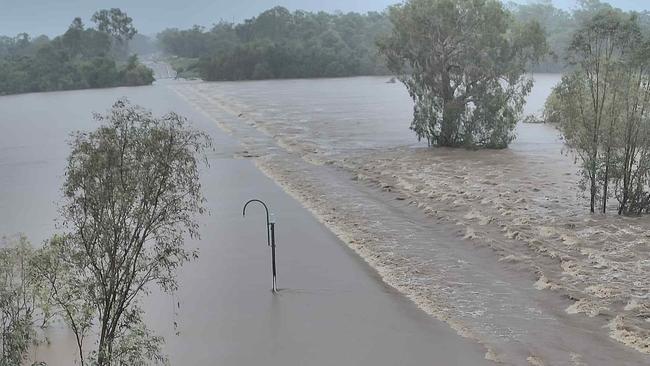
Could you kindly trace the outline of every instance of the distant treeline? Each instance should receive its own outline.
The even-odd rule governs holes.
[[[195,70],[204,80],[236,80],[282,78],[329,77],[387,74],[387,70],[376,46],[377,37],[389,33],[392,25],[384,13],[371,12],[366,14],[349,13],[345,14],[313,13],[301,11],[292,12],[282,7],[275,7],[239,24],[221,22],[208,30],[197,26],[188,30],[168,29],[157,35],[162,47],[168,54],[197,60],[185,67]]]
[[[186,30],[168,29],[158,34],[159,44],[168,55],[177,57],[171,62],[180,74],[198,76],[206,80],[239,80],[281,78],[329,77],[365,75],[385,75],[389,72],[377,50],[377,39],[389,34],[392,28],[386,12],[331,14],[323,12],[314,13],[302,11],[291,12],[283,7],[275,7],[239,24],[220,22],[210,29],[197,26]],[[513,21],[527,23],[534,19],[545,29],[550,54],[531,70],[538,72],[563,72],[571,35],[576,30],[577,25],[597,11],[611,6],[597,0],[582,0],[578,9],[572,12],[553,7],[551,0],[542,0],[536,3],[522,4],[509,3],[507,7],[511,12]],[[638,13],[640,23],[646,27],[650,23],[650,12]]]
[[[31,39],[28,34],[22,33],[15,37],[0,36],[0,95],[33,92],[124,86],[145,85],[153,83],[153,75],[151,70],[140,63],[135,56],[127,57],[126,44],[135,33],[130,19],[116,8],[109,11],[98,12],[93,18],[101,30],[84,27],[80,18],[76,18],[63,35],[50,39],[46,36],[41,36]],[[126,33],[111,32],[112,27],[111,22],[121,22]]]

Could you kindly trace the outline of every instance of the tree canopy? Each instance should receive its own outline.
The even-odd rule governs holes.
[[[123,60],[113,52],[113,35],[98,29],[86,28],[80,18],[75,18],[65,33],[53,39],[43,36],[32,39],[25,32],[15,37],[0,37],[0,95],[5,94],[106,87],[130,85],[147,85],[153,83],[153,72],[134,59]]]
[[[125,42],[133,38],[137,31],[133,25],[133,21],[132,18],[118,8],[112,8],[109,10],[105,9],[97,11],[92,17],[91,20],[96,24],[99,31],[106,33],[110,35],[119,42]]]
[[[453,146],[477,146],[497,148],[506,147],[513,138],[512,131],[518,121],[526,96],[532,88],[532,80],[526,74],[527,67],[546,52],[544,34],[538,23],[520,24],[513,21],[508,11],[496,0],[411,0],[390,8],[390,19],[394,27],[391,35],[380,42],[380,50],[387,58],[389,67],[406,86],[415,103],[412,128],[419,138],[425,138],[430,145]]]
[[[549,119],[556,122],[566,142],[579,158],[583,180],[582,185],[589,195],[591,212],[599,211],[606,212],[609,198],[614,197],[618,200],[618,214],[638,214],[650,211],[650,122],[648,114],[650,107],[650,34],[644,29],[637,13],[627,14],[609,7],[602,7],[589,16],[584,16],[572,36],[570,45],[567,49],[567,62],[571,70],[554,90],[546,105],[546,114]]]
[[[65,197],[61,209],[63,234],[54,237],[39,250],[39,278],[45,283],[64,319],[76,337],[81,365],[144,365],[151,361],[165,361],[160,349],[162,340],[147,329],[139,303],[153,285],[167,292],[177,289],[176,270],[197,254],[184,246],[185,238],[198,236],[198,225],[195,220],[196,215],[204,213],[203,199],[199,177],[199,165],[207,159],[205,153],[212,143],[207,135],[191,128],[185,118],[173,113],[157,118],[149,112],[124,100],[119,100],[107,115],[95,115],[101,125],[96,131],[75,133],[72,143],[63,190]],[[96,334],[96,348],[91,352],[83,344],[89,334]]]
[[[34,265],[30,262],[34,252],[24,236],[16,238],[1,238],[0,243],[0,366],[11,366],[23,364],[29,347],[36,343],[36,326],[46,320],[41,316],[44,312],[39,310],[40,287],[34,275]]]

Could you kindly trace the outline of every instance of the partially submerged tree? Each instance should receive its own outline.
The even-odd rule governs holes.
[[[176,272],[182,264],[195,257],[196,253],[184,247],[185,236],[198,237],[198,226],[194,215],[204,213],[198,167],[211,143],[208,135],[191,129],[184,118],[172,113],[159,118],[125,100],[119,100],[107,115],[95,117],[102,125],[94,132],[78,132],[74,137],[64,185],[65,200],[61,210],[62,226],[68,232],[53,239],[44,246],[41,274],[49,284],[55,300],[76,336],[82,364],[113,365],[141,365],[151,361],[164,361],[160,348],[162,338],[153,336],[143,322],[139,301],[154,284],[166,292],[177,289]],[[96,351],[85,354],[83,342],[88,333],[97,331]]]
[[[613,177],[621,172],[615,165],[624,142],[620,134],[630,122],[641,119],[633,115],[645,109],[635,97],[645,79],[642,64],[640,73],[637,47],[642,41],[640,30],[634,16],[627,16],[617,11],[605,9],[599,12],[582,24],[575,33],[568,51],[569,57],[568,62],[573,68],[572,73],[563,77],[562,82],[555,88],[553,102],[547,105],[548,114],[554,114],[559,121],[559,127],[568,145],[575,151],[581,162],[581,170],[590,198],[590,209],[593,213],[599,205],[601,213],[606,211],[608,199],[611,195],[609,184]],[[626,118],[625,113],[633,119]]]
[[[0,366],[12,366],[24,364],[28,349],[37,343],[36,328],[43,325],[47,322],[47,315],[42,309],[47,309],[47,306],[39,306],[42,298],[41,286],[34,273],[33,259],[34,251],[24,236],[20,236],[16,239],[3,238],[0,242]]]
[[[545,113],[557,122],[564,139],[580,160],[584,187],[589,192],[591,212],[606,212],[609,198],[614,195],[619,201],[619,214],[640,213],[649,209],[648,183],[650,167],[650,150],[648,112],[650,105],[650,40],[643,38],[636,15],[623,13],[609,8],[605,8],[583,22],[574,35],[568,53],[573,71],[564,77],[547,102]],[[610,187],[614,183],[614,194]]]
[[[526,67],[547,52],[544,34],[538,23],[519,25],[513,22],[508,12],[499,0],[409,0],[404,3],[390,8],[390,18],[394,26],[393,34],[379,43],[380,51],[386,56],[390,70],[395,73],[406,86],[415,103],[412,127],[419,139],[425,138],[430,145],[451,146],[476,146],[496,148],[506,147],[513,138],[513,130],[520,116],[525,100],[533,85],[532,81],[526,74]]]
[[[616,197],[619,203],[618,214],[639,214],[650,210],[650,122],[648,114],[650,110],[650,38],[638,42],[620,74],[618,83],[623,88],[620,92],[623,98],[618,108],[622,120],[617,131],[618,139],[616,146],[617,152],[614,163],[616,164],[615,173],[612,177],[614,180]]]

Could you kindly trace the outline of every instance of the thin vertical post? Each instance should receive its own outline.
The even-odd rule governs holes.
[[[275,252],[276,248],[275,239],[275,223],[271,221],[270,226],[271,247],[272,261],[272,274],[273,278],[272,287],[273,292],[277,292],[276,281],[276,256]]]
[[[274,293],[277,292],[277,283],[276,279],[277,275],[275,246],[275,223],[269,217],[269,211],[267,205],[263,201],[256,199],[252,199],[245,203],[242,213],[245,218],[246,209],[249,203],[256,202],[261,204],[264,208],[266,212],[266,218],[267,240],[267,245],[271,247],[272,271],[272,290]]]

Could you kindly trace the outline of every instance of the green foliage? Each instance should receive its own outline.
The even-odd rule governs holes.
[[[133,38],[137,32],[132,23],[132,19],[128,15],[117,8],[112,8],[109,10],[106,9],[98,11],[92,16],[91,20],[96,23],[99,31],[106,33],[110,35],[119,42],[125,42]]]
[[[34,274],[35,270],[33,261],[34,251],[25,237],[21,236],[11,240],[4,238],[0,244],[0,366],[12,366],[24,364],[26,353],[33,344],[37,343],[35,325],[40,321],[41,325],[46,322],[43,311],[38,312],[43,293],[39,282]]]
[[[496,0],[411,0],[390,8],[390,18],[394,26],[392,35],[380,41],[380,50],[387,57],[389,67],[406,86],[415,103],[412,127],[419,139],[425,138],[430,145],[505,148],[514,137],[512,132],[519,119],[526,96],[532,88],[532,82],[525,72],[527,67],[546,52],[543,32],[537,23],[521,24],[513,22],[508,11]]]
[[[137,31],[132,23],[132,19],[128,15],[117,8],[112,8],[109,10],[106,9],[95,12],[90,20],[97,25],[98,30],[110,36],[112,41],[111,46],[111,53],[116,57],[120,59],[126,58],[129,49],[128,42],[136,35]]]
[[[27,34],[21,34],[14,38],[0,37],[0,95],[18,93],[107,87],[127,85],[147,85],[153,82],[152,71],[132,59],[123,64],[117,62],[112,52],[113,43],[112,35],[103,31],[90,28],[86,29],[80,18],[75,18],[67,31],[62,35],[51,40],[46,37],[41,37],[31,40]]]
[[[595,212],[598,205],[600,212],[606,212],[609,198],[613,196],[619,201],[618,214],[638,214],[650,211],[650,122],[647,112],[650,107],[650,38],[643,34],[637,13],[627,14],[609,7],[600,7],[592,16],[584,18],[574,34],[567,52],[573,71],[564,77],[546,103],[546,117],[557,122],[564,138],[579,158],[583,177],[582,187],[589,192],[591,212]],[[598,2],[589,2],[592,6]]]
[[[237,80],[279,78],[329,77],[384,74],[388,72],[375,46],[376,38],[389,32],[391,26],[385,14],[373,12],[364,15],[353,13],[343,14],[313,13],[301,11],[291,12],[281,7],[275,7],[239,24],[219,23],[209,31],[197,26],[187,30],[167,29],[159,34],[158,38],[164,50],[171,55],[199,60],[193,68],[206,80]]]
[[[194,216],[204,212],[198,168],[211,142],[206,134],[191,129],[185,119],[173,113],[157,118],[141,108],[120,99],[106,116],[95,116],[102,126],[92,132],[79,132],[74,135],[63,189],[65,200],[62,206],[62,224],[67,234],[52,238],[40,251],[39,274],[53,295],[53,300],[76,337],[81,363],[103,366],[118,365],[142,365],[165,362],[161,352],[162,338],[152,335],[143,322],[140,301],[155,284],[165,291],[177,290],[176,272],[184,263],[196,257],[196,253],[184,247],[185,237],[198,237],[198,226]],[[92,332],[96,332],[96,347],[91,353],[84,353],[84,342]]]
[[[153,71],[149,68],[139,63],[136,55],[132,55],[129,59],[125,68],[121,72],[123,73],[119,77],[119,79],[123,80],[124,85],[131,86],[143,85],[147,85],[151,84],[154,80]]]

